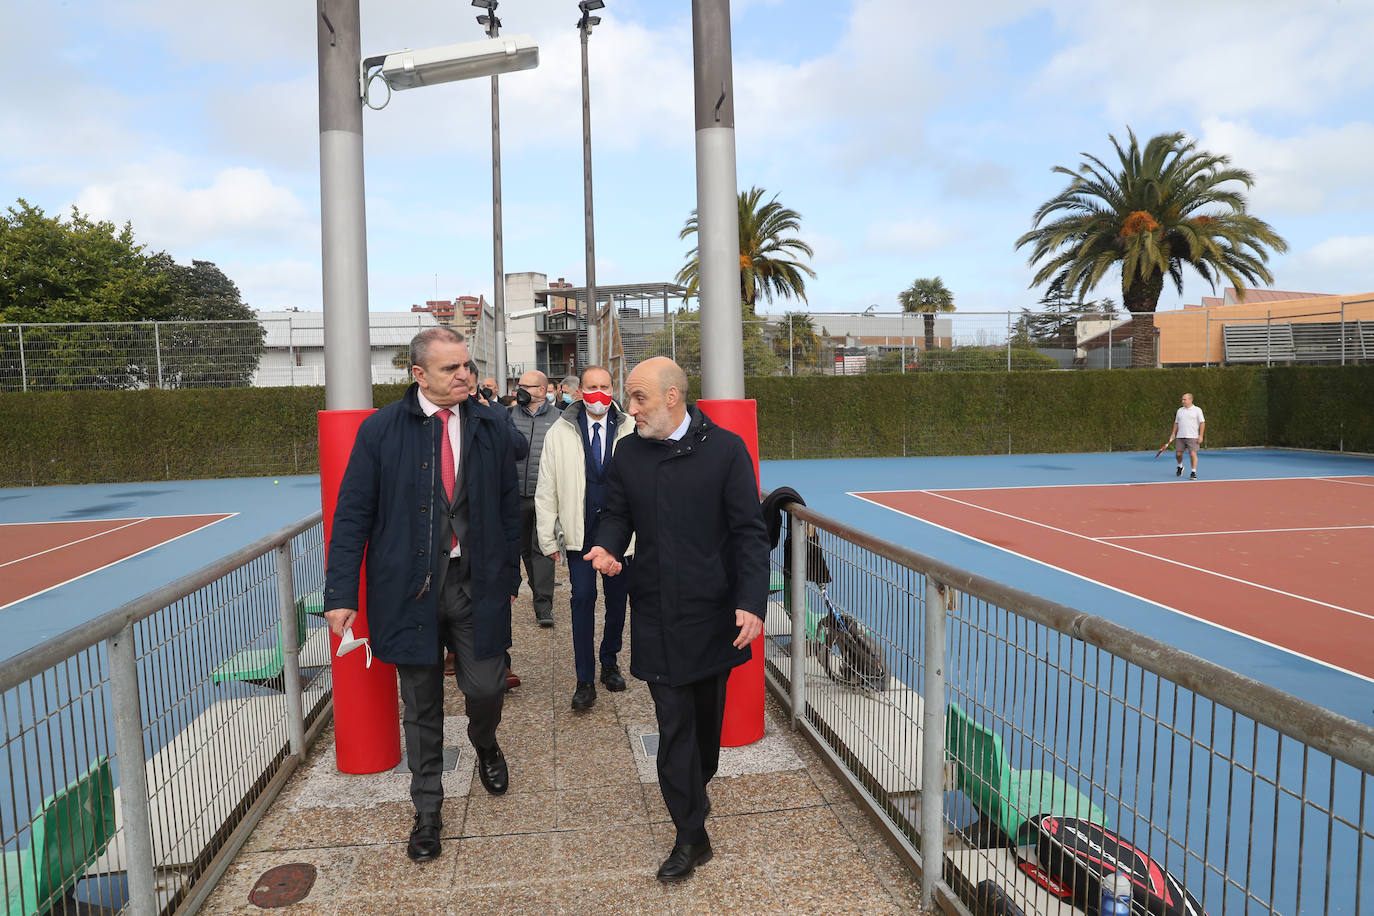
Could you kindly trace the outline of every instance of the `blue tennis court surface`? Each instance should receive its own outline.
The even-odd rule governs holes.
[[[1118,484],[1173,480],[1171,455],[1154,460],[1148,452],[919,458],[767,461],[761,465],[762,487],[792,486],[815,510],[888,540],[1067,605],[1108,618],[1368,724],[1374,717],[1374,686],[1366,680],[1318,665],[1070,574],[886,509],[848,494],[854,491]],[[0,522],[27,522],[224,512],[237,513],[228,519],[0,611],[0,658],[9,656],[192,571],[320,508],[316,476],[261,478],[7,489],[0,492]],[[1374,458],[1271,450],[1203,451],[1199,467],[1203,480],[1374,475]]]
[[[1175,481],[1172,454],[1154,460],[1153,453],[1109,453],[763,462],[760,470],[764,489],[785,485],[796,489],[811,508],[882,538],[1018,588],[1109,619],[1367,724],[1374,720],[1374,685],[1365,679],[1326,667],[1082,578],[862,500],[850,493],[868,490],[921,490],[1037,486],[1063,487],[1167,481],[1182,488],[1191,485],[1186,479]],[[1202,480],[1227,480],[1374,475],[1374,458],[1263,449],[1202,451],[1198,469]],[[1374,612],[1374,601],[1367,601],[1363,610]]]

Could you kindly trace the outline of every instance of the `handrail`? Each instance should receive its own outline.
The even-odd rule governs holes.
[[[958,590],[967,591],[1051,629],[1103,649],[1131,663],[1280,732],[1303,741],[1313,749],[1368,773],[1374,773],[1374,728],[1104,618],[1063,605],[954,566],[914,550],[873,535],[791,501],[782,507],[812,525],[853,543],[881,557],[933,577]]]
[[[233,570],[281,545],[322,521],[322,511],[317,511],[193,572],[4,660],[0,673],[0,694],[10,690],[70,657],[120,633],[126,626],[150,616],[165,607],[188,596]]]

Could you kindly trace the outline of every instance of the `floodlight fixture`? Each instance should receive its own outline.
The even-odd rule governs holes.
[[[598,10],[605,8],[605,0],[579,0],[578,7],[582,14],[577,24],[579,30],[589,31],[591,27],[599,25],[601,20],[599,16],[593,16],[589,15],[591,11]]]
[[[602,9],[606,6],[604,0],[579,0],[578,6],[581,11],[586,12]]]
[[[506,316],[508,320],[516,320],[548,313],[551,308],[547,305],[543,306],[539,306],[524,310],[509,312]]]
[[[416,51],[407,49],[386,54],[380,61],[375,57],[364,59],[364,70],[380,63],[381,75],[391,90],[401,90],[536,68],[539,62],[539,50],[536,41],[530,35],[515,35],[457,44]]]
[[[472,6],[485,9],[489,11],[494,10],[499,4],[499,0],[472,0]]]

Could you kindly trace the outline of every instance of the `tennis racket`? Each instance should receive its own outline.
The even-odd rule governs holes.
[[[1159,458],[1174,440],[1170,439],[1156,452],[1155,458]]]

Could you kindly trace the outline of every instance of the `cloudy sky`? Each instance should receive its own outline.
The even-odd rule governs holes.
[[[803,215],[803,236],[816,249],[808,298],[813,311],[896,310],[896,294],[919,276],[941,275],[962,311],[1014,310],[1036,302],[1024,254],[1013,247],[1037,206],[1064,186],[1053,165],[1077,166],[1083,152],[1109,157],[1109,136],[1181,131],[1255,175],[1250,208],[1290,242],[1290,252],[1271,261],[1276,288],[1337,293],[1374,291],[1374,136],[1368,42],[1374,31],[1374,2],[1359,0],[1161,0],[1148,4],[1079,0],[937,3],[912,0],[737,0],[732,4],[739,185],[763,187]],[[8,96],[0,128],[0,204],[22,198],[54,214],[71,208],[133,227],[139,240],[178,258],[214,260],[257,309],[320,309],[317,61],[314,3],[259,0],[212,4],[165,0],[51,0],[8,4],[0,37]],[[609,0],[591,44],[597,271],[601,284],[670,281],[689,246],[677,234],[695,202],[689,0]],[[492,294],[489,89],[483,80],[395,94],[385,110],[364,112],[371,310],[401,310],[435,295]],[[540,68],[501,79],[506,268],[584,282],[579,48],[575,0],[502,0],[504,33],[531,33],[542,47]],[[467,0],[362,0],[363,52],[426,47],[483,38]],[[1182,301],[1211,293],[1204,280],[1189,274]],[[1116,278],[1097,292],[1120,299]],[[1169,287],[1160,308],[1181,302]]]

